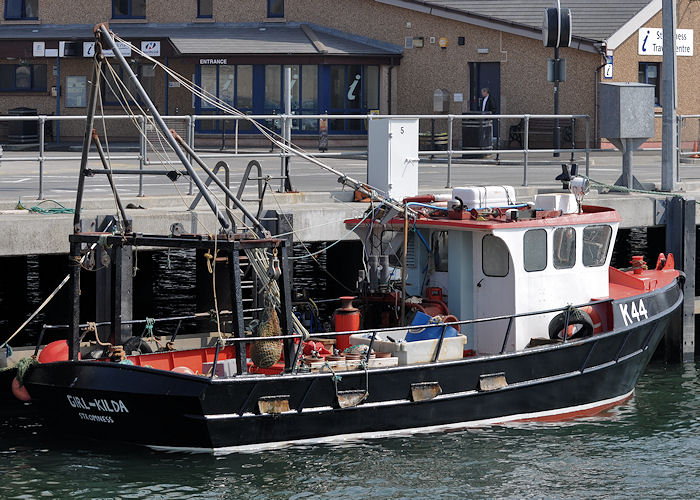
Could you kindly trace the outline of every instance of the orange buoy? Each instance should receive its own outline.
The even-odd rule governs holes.
[[[352,305],[352,301],[357,297],[351,296],[340,297],[341,303],[341,307],[335,310],[334,316],[335,332],[357,331],[360,327],[360,311]],[[341,351],[350,346],[349,335],[338,335],[336,338],[336,348]]]
[[[594,330],[593,329],[593,333],[602,333],[603,331],[601,319],[597,311],[591,306],[586,306],[581,308],[581,310],[587,313],[590,317],[592,321]]]
[[[60,361],[69,361],[69,348],[67,340],[57,340],[46,345],[39,355],[38,360],[41,363],[50,363]]]
[[[30,402],[31,398],[25,386],[21,385],[16,377],[12,380],[11,386],[12,392],[15,397],[21,401],[26,402]]]
[[[176,366],[178,367],[174,367],[171,371],[172,372],[183,374],[194,374],[194,372],[189,368],[185,366]]]

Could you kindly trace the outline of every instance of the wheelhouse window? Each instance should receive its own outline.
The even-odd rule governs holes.
[[[553,263],[555,268],[560,269],[565,269],[574,267],[576,260],[576,230],[572,227],[564,227],[555,229],[553,237]]]
[[[142,19],[146,17],[146,0],[113,0],[112,5],[112,17],[116,19],[123,18],[133,18]]]
[[[612,228],[607,225],[600,225],[596,226],[589,226],[583,229],[583,237],[582,258],[584,267],[598,267],[604,265],[606,261],[608,251],[612,233]]]
[[[0,65],[0,91],[7,92],[39,92],[46,91],[47,87],[47,66],[42,64],[32,65],[16,65],[10,64],[8,65]]]
[[[213,0],[197,0],[197,18],[212,18],[213,14]]]
[[[284,18],[284,0],[267,0],[267,18]]]
[[[655,106],[661,106],[660,98],[661,76],[661,63],[657,62],[639,62],[638,69],[638,82],[647,84],[654,85],[655,89]]]
[[[501,239],[492,235],[485,235],[482,241],[482,270],[484,275],[492,277],[504,277],[508,275],[509,271],[509,251],[505,242]]]
[[[38,0],[5,0],[5,20],[33,20],[38,19]]]
[[[547,232],[543,229],[533,229],[525,232],[523,239],[523,247],[524,269],[529,272],[542,271],[547,267]]]

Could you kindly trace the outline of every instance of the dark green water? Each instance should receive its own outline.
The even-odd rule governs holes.
[[[15,419],[0,423],[0,498],[34,498],[43,496],[63,498],[544,498],[700,498],[700,364],[681,366],[651,365],[640,380],[634,397],[623,405],[596,416],[562,423],[523,423],[485,427],[450,433],[367,441],[341,446],[296,447],[256,454],[235,454],[217,458],[205,455],[167,454],[113,445],[108,434],[100,444],[53,439],[44,428]],[[142,432],[157,432],[157,422],[144,422]]]

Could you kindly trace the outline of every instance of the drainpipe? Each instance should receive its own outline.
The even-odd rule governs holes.
[[[389,67],[388,80],[388,112],[387,114],[391,115],[392,113],[392,97],[393,99],[392,91],[393,83],[392,76],[393,70],[395,66],[392,63]]]

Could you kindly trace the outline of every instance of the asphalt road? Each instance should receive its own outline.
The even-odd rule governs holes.
[[[452,186],[501,184],[522,185],[524,172],[521,155],[502,155],[499,163],[492,159],[464,161],[460,158],[453,163],[451,172]],[[0,201],[36,200],[39,192],[39,169],[36,152],[5,152],[0,163]],[[44,164],[43,183],[44,199],[70,200],[75,196],[80,158],[80,153],[54,152],[47,154]],[[337,191],[340,187],[335,176],[302,159],[292,158],[290,162],[291,179],[294,190],[305,192],[320,192]],[[528,186],[553,187],[560,185],[555,179],[562,169],[549,154],[531,154],[527,172]],[[591,153],[590,178],[612,185],[621,174],[621,154],[613,151]],[[447,165],[445,160],[426,160],[419,164],[419,187],[421,192],[433,192],[445,189],[447,178]],[[144,175],[143,190],[146,196],[175,195],[189,192],[188,177],[180,177],[175,184],[164,176]],[[661,179],[660,152],[638,152],[634,160],[634,174],[642,182],[659,184]],[[366,181],[367,161],[363,159],[341,158],[323,159],[328,165],[360,181]],[[94,198],[111,196],[106,176],[99,175],[87,179],[86,196]],[[139,177],[134,175],[115,175],[118,190],[126,197],[137,196],[139,189]],[[231,184],[236,190],[249,158],[223,158],[231,167]],[[263,175],[279,176],[281,167],[279,158],[258,158],[263,167]],[[681,176],[683,180],[700,179],[700,165],[681,164]],[[112,160],[112,168],[138,170],[137,160]],[[585,158],[578,155],[580,172],[584,172]],[[162,163],[145,167],[151,170],[164,170]],[[90,168],[101,169],[100,161],[89,161]],[[112,156],[134,155],[137,153],[120,151]],[[206,158],[207,164],[213,167],[217,158]],[[273,188],[279,187],[279,180],[271,180]],[[70,157],[68,161],[54,160],[59,157]],[[178,165],[170,168],[183,169]],[[14,158],[21,161],[7,161]]]

